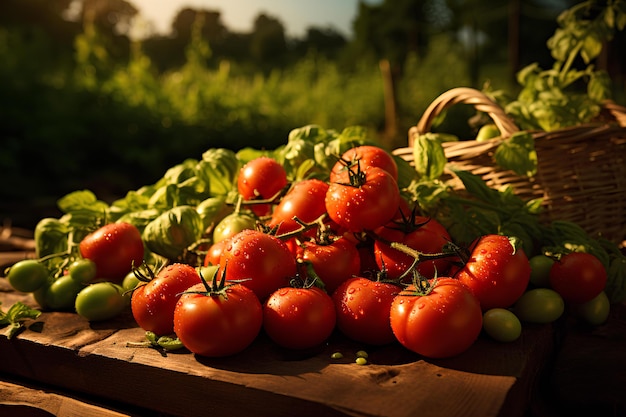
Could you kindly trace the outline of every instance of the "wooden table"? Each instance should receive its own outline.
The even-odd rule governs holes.
[[[243,353],[228,358],[212,359],[198,357],[186,351],[164,354],[152,348],[127,347],[127,342],[141,342],[145,333],[136,326],[129,312],[112,321],[91,324],[73,313],[46,312],[36,320],[27,323],[27,328],[12,340],[0,335],[0,416],[5,407],[15,415],[96,416],[143,415],[166,416],[331,416],[478,416],[482,417],[499,416],[557,415],[544,396],[546,383],[580,383],[578,391],[556,392],[574,405],[580,391],[588,389],[581,376],[554,373],[558,366],[570,367],[570,362],[555,354],[557,347],[563,346],[561,334],[553,325],[527,325],[519,341],[507,344],[497,343],[483,336],[466,352],[456,357],[443,360],[424,359],[395,344],[377,348],[363,346],[336,335],[318,349],[298,353],[280,349],[262,335]],[[4,309],[18,300],[37,307],[31,296],[14,292],[4,279],[0,277],[0,300]],[[619,400],[626,386],[617,385],[611,398],[601,400],[622,406],[625,400]],[[369,365],[363,366],[354,363],[355,353],[363,349],[369,353]],[[613,378],[604,384],[622,383],[626,377],[623,371],[618,379]],[[616,366],[624,366],[626,353],[625,347]],[[344,356],[342,360],[331,359],[332,353],[340,351]],[[602,389],[602,381],[594,381],[594,387]],[[31,414],[19,414],[18,410],[29,410]],[[624,347],[626,338],[622,337],[620,348]]]

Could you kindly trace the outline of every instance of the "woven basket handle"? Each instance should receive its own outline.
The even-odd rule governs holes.
[[[411,143],[414,135],[427,133],[430,129],[433,121],[441,112],[455,104],[469,104],[474,106],[477,111],[480,111],[488,114],[500,131],[501,137],[505,138],[520,130],[518,128],[499,105],[483,93],[473,88],[462,87],[458,87],[445,92],[438,97],[430,104],[417,124],[409,130],[409,143]]]
[[[603,104],[604,108],[606,108],[616,120],[620,126],[626,128],[626,107],[619,105],[611,100],[606,100]]]

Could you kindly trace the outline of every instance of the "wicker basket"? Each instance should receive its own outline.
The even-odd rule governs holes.
[[[520,176],[509,170],[505,170],[495,165],[493,157],[496,148],[503,140],[519,130],[499,105],[478,90],[467,88],[455,88],[444,93],[434,100],[416,125],[409,130],[408,147],[394,150],[395,154],[410,162],[413,160],[413,137],[428,132],[434,119],[444,110],[455,104],[472,104],[476,110],[488,114],[500,130],[502,136],[486,141],[469,140],[443,143],[444,150],[450,164],[460,169],[479,175],[492,187],[497,189],[505,185],[512,186],[516,194],[526,200],[543,198],[543,221],[564,220],[576,223],[593,236],[599,235],[621,245],[626,238],[626,108],[607,101],[603,109],[604,122],[592,123],[548,132],[538,131],[533,133],[538,161],[537,174],[531,178]],[[451,181],[454,188],[463,188],[459,179]]]

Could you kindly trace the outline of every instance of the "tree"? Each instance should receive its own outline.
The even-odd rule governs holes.
[[[284,26],[278,19],[261,13],[255,19],[251,36],[250,50],[250,54],[254,61],[264,68],[267,69],[271,67],[283,64],[286,57],[287,49]]]

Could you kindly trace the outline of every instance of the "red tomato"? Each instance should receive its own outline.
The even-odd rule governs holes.
[[[353,169],[343,172],[338,176],[337,181],[330,184],[325,200],[326,209],[332,221],[349,232],[359,232],[367,230],[373,230],[387,223],[397,213],[400,202],[400,193],[397,183],[387,171],[376,167],[371,167],[364,171]]]
[[[453,274],[457,279],[467,285],[480,301],[483,312],[493,308],[507,308],[513,305],[525,291],[529,283],[531,270],[529,261],[523,249],[515,248],[507,236],[492,234],[477,238],[470,246],[470,257],[461,268]]]
[[[176,305],[174,313],[174,332],[184,346],[193,353],[201,356],[212,357],[222,357],[231,355],[241,352],[251,344],[258,335],[262,327],[263,319],[262,305],[252,290],[240,284],[227,284],[223,290],[215,292],[207,291],[205,284],[201,283],[189,288],[188,292],[182,294]]]
[[[384,266],[388,278],[394,279],[399,277],[407,271],[414,261],[414,258],[389,245],[390,242],[401,243],[422,253],[429,254],[441,253],[445,244],[452,240],[445,227],[434,219],[415,215],[413,219],[399,220],[390,222],[386,226],[376,229],[375,233],[380,239],[375,242],[374,247],[375,259],[379,268],[382,270]],[[429,278],[445,275],[448,271],[450,264],[450,258],[442,258],[434,260],[420,261],[416,268],[424,277]]]
[[[214,243],[210,246],[204,259],[204,266],[214,265],[218,265],[222,253],[228,239],[226,239],[221,241]]]
[[[390,309],[390,320],[392,330],[398,341],[406,348],[420,355],[431,358],[443,358],[455,356],[467,350],[477,340],[482,328],[482,311],[478,300],[467,287],[456,279],[448,278],[439,278],[435,281],[431,279],[432,290],[424,295],[417,294],[415,285],[411,284],[402,292],[395,297]]]
[[[290,279],[296,275],[297,269],[295,258],[285,243],[279,239],[275,237],[256,230],[244,230],[228,240],[223,249],[219,262],[219,269],[226,272],[226,276],[229,281],[246,280],[241,283],[252,290],[260,300],[264,300],[271,293],[277,289],[289,285]]]
[[[550,286],[567,302],[578,303],[584,303],[593,299],[601,293],[605,288],[607,281],[607,273],[605,268],[598,258],[591,254],[580,252],[573,252],[564,255],[552,265],[549,275]]]
[[[311,263],[315,272],[322,281],[328,294],[332,294],[339,285],[350,278],[359,274],[360,270],[360,257],[359,252],[355,245],[350,241],[342,237],[328,244],[321,244],[313,242],[303,242],[300,258]]]
[[[278,234],[282,234],[294,231],[301,227],[299,223],[294,220],[294,216],[306,223],[313,222],[325,213],[326,213],[325,196],[329,186],[327,183],[318,179],[307,179],[294,184],[292,188],[284,195],[279,204],[275,207],[268,225],[271,227],[278,227]]]
[[[336,322],[336,313],[332,299],[325,291],[317,287],[300,288],[286,287],[278,290],[271,294],[266,301],[263,308],[263,327],[268,336],[279,346],[291,349],[305,349],[315,347],[323,343],[333,332]]]
[[[377,167],[387,171],[397,182],[398,176],[398,167],[392,155],[380,147],[369,145],[361,145],[350,149],[345,152],[333,167],[330,173],[330,181],[335,182],[340,177],[341,173],[359,164],[362,171],[370,167]]]
[[[391,305],[397,294],[401,291],[400,287],[388,282],[375,281],[362,277],[353,277],[340,285],[332,295],[337,315],[337,327],[341,332],[352,340],[373,345],[385,345],[396,340],[390,325],[390,311]]]
[[[173,324],[174,310],[181,293],[194,285],[201,283],[201,278],[196,269],[189,265],[180,263],[173,263],[160,270],[155,278],[149,282],[136,288],[133,292],[131,298],[131,308],[134,319],[142,329],[153,332],[158,335],[170,335],[173,331]]]
[[[125,276],[131,271],[133,266],[137,267],[142,264],[144,256],[144,246],[140,231],[132,224],[121,222],[107,224],[84,237],[79,245],[79,250],[82,257],[93,261],[96,265],[96,278],[108,280],[117,283],[121,283]]]
[[[288,182],[285,169],[275,159],[265,156],[261,156],[246,163],[240,170],[237,181],[237,185],[238,191],[244,200],[249,200],[268,199],[273,197],[286,186]],[[271,210],[270,204],[251,205],[251,210],[258,215],[261,216],[269,214]]]

